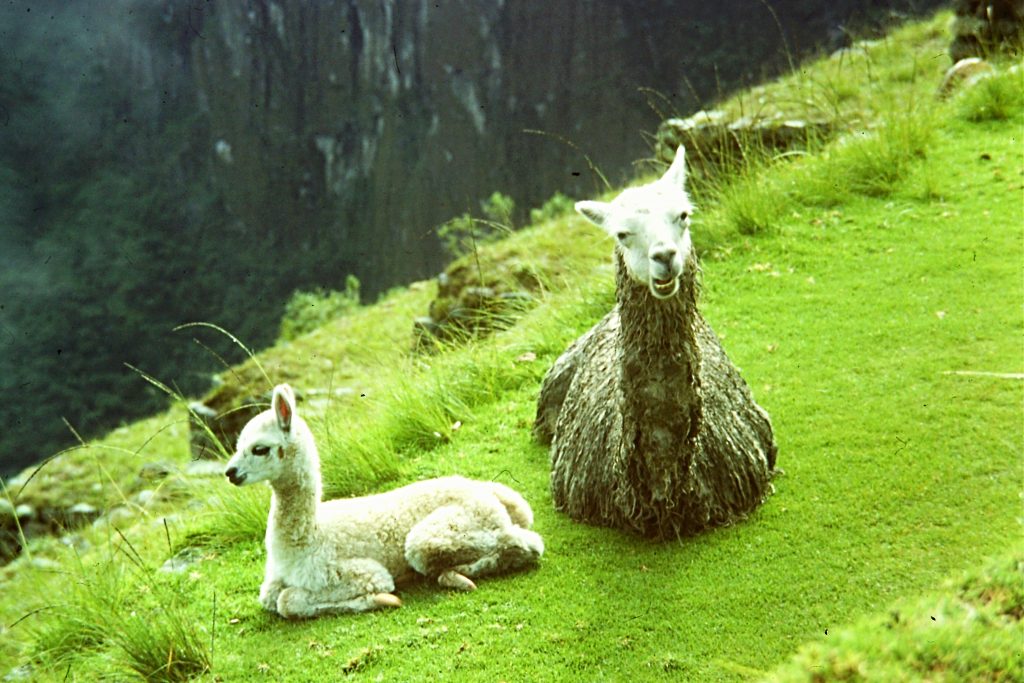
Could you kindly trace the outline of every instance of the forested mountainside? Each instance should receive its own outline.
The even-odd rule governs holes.
[[[704,2],[565,0],[541,3],[388,1],[202,3],[44,0],[4,3],[0,15],[0,387],[8,399],[0,407],[0,474],[44,457],[75,439],[68,425],[85,437],[157,408],[165,399],[124,364],[140,368],[190,394],[204,390],[212,371],[239,356],[218,337],[171,331],[180,323],[199,320],[220,324],[257,348],[274,340],[283,304],[296,289],[340,288],[349,274],[360,278],[365,296],[435,273],[448,258],[435,234],[436,226],[499,189],[513,198],[521,212],[558,191],[580,197],[600,187],[590,162],[614,182],[631,175],[634,161],[651,155],[645,136],[665,114],[691,112],[716,96],[777,71],[791,59],[844,44],[848,25],[889,18],[890,11],[921,11],[942,3],[796,0]]]

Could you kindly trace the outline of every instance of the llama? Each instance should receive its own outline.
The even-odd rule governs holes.
[[[329,613],[356,612],[402,605],[394,594],[395,582],[418,574],[433,578],[444,588],[475,590],[473,578],[534,565],[543,553],[543,539],[531,529],[533,512],[521,495],[500,483],[476,481],[454,476],[423,481],[378,495],[322,502],[319,457],[311,430],[296,412],[294,393],[285,383],[274,388],[271,409],[254,417],[243,429],[224,475],[237,487],[265,480],[273,488],[265,541],[267,554],[266,571],[259,598],[263,607],[287,618],[307,618]]]
[[[752,398],[749,389],[696,308],[699,269],[689,231],[693,207],[685,190],[685,151],[680,147],[670,168],[659,180],[621,192],[612,202],[580,201],[575,209],[615,238],[616,307],[569,348],[548,372],[541,389],[534,432],[539,441],[551,444],[551,489],[556,508],[579,521],[629,530],[651,538],[672,538],[735,522],[761,503],[770,491],[776,453],[769,416]]]

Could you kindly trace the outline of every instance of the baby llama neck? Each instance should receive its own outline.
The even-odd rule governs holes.
[[[270,514],[272,531],[278,542],[291,546],[307,546],[314,538],[317,528],[317,509],[322,497],[319,461],[315,446],[311,443],[300,445],[303,439],[297,438],[296,444],[286,448],[283,456],[289,465],[281,476],[271,482],[272,494]],[[278,457],[275,452],[267,457]]]

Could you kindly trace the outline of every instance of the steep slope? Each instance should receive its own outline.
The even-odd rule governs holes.
[[[268,375],[308,386],[332,386],[328,359],[358,392],[328,407],[314,427],[322,442],[328,483],[341,493],[450,472],[513,483],[532,502],[549,551],[538,571],[489,582],[473,595],[447,595],[425,585],[405,590],[403,610],[290,624],[267,616],[256,606],[266,496],[191,479],[175,498],[138,509],[139,524],[101,525],[82,534],[79,553],[58,542],[38,544],[2,574],[0,669],[21,665],[27,676],[83,680],[135,671],[166,678],[204,671],[210,680],[337,678],[415,680],[745,680],[770,671],[806,643],[923,590],[1003,549],[1017,522],[1021,438],[1019,429],[1022,278],[1022,162],[1018,148],[1024,119],[1019,71],[985,82],[945,105],[932,99],[943,65],[922,58],[885,82],[906,85],[872,121],[873,126],[814,153],[751,169],[706,195],[694,231],[704,255],[703,311],[776,425],[780,445],[778,493],[748,522],[679,544],[656,544],[572,523],[549,507],[547,453],[529,435],[540,377],[566,345],[607,311],[613,297],[608,243],[571,215],[529,229],[494,249],[529,257],[547,274],[548,295],[514,327],[485,341],[428,357],[409,357],[399,342],[431,293],[419,287],[258,357]],[[76,453],[84,483],[122,481],[144,458],[184,460],[183,448],[170,455],[168,433],[149,422],[118,436],[125,458],[97,443]],[[867,48],[872,69],[843,72],[844,84],[869,89],[888,53],[884,45]],[[907,55],[933,54],[940,16],[929,31],[899,31],[888,42],[919,40]],[[739,196],[764,220],[752,235],[737,218]],[[361,466],[367,454],[379,455],[391,468],[376,473]],[[172,554],[180,559],[181,573],[156,572]],[[369,361],[369,345],[380,344],[381,363]]]

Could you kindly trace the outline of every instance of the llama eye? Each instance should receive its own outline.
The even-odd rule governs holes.
[[[678,218],[678,222],[683,223],[689,218],[689,213],[690,212],[684,211],[680,213]]]
[[[623,242],[627,240],[631,236],[630,232],[623,231],[616,233],[616,237],[619,242]]]
[[[266,456],[270,451],[270,447],[263,445],[257,445],[252,448],[252,454],[258,456]]]

